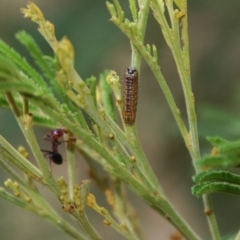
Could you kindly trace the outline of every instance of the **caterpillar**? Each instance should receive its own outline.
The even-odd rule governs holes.
[[[130,125],[134,124],[136,117],[137,106],[138,92],[138,70],[132,67],[127,67],[125,75],[125,81],[123,95],[123,111],[122,113],[125,124]]]

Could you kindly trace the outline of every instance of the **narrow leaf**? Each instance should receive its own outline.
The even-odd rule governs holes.
[[[205,182],[196,185],[192,187],[192,193],[193,195],[200,196],[204,194],[220,192],[227,193],[235,194],[240,195],[240,185],[227,183],[225,182]]]
[[[238,184],[240,185],[240,175],[238,174],[231,173],[227,171],[215,170],[211,170],[209,171],[203,172],[193,177],[193,180],[197,183],[201,183],[207,181],[222,181],[229,182],[233,183]]]
[[[134,22],[137,22],[138,17],[137,16],[137,11],[136,0],[129,0],[130,8]]]

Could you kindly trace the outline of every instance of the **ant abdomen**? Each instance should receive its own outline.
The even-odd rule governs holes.
[[[58,165],[62,164],[63,163],[63,159],[60,153],[56,151],[41,150],[41,151],[46,153],[49,157],[49,160],[53,162]]]

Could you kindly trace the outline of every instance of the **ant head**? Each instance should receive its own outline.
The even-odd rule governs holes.
[[[64,129],[53,129],[55,130],[51,131],[51,136],[53,140],[58,140],[58,138],[62,137],[64,133],[68,132]]]

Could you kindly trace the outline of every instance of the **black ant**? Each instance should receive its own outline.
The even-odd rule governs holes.
[[[54,162],[54,163],[59,165],[63,163],[63,160],[61,155],[58,151],[58,145],[59,145],[63,142],[67,142],[65,141],[59,141],[58,139],[64,135],[64,133],[66,133],[68,132],[64,129],[54,129],[44,137],[44,139],[51,142],[52,146],[52,150],[42,150],[40,151],[47,153],[45,154],[49,156],[50,161]]]

